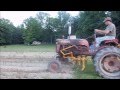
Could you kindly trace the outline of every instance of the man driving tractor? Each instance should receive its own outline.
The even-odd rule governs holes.
[[[48,71],[55,72],[61,72],[62,68],[61,63],[64,62],[66,63],[66,61],[78,66],[78,68],[81,68],[81,71],[85,70],[87,60],[90,60],[86,58],[89,56],[93,57],[92,58],[91,61],[92,59],[95,69],[95,71],[101,76],[108,79],[120,79],[120,48],[118,48],[119,43],[116,43],[117,38],[116,37],[116,28],[112,21],[110,17],[106,17],[108,18],[105,18],[104,22],[107,26],[105,30],[103,30],[95,29],[94,37],[96,44],[95,44],[93,42],[93,49],[92,47],[90,51],[89,45],[89,41],[88,43],[87,39],[83,39],[69,38],[65,39],[64,37],[61,39],[56,39],[56,59],[48,64]],[[96,33],[101,34],[106,36],[96,38]],[[70,36],[71,29],[72,28],[68,29],[68,33]],[[94,48],[94,44],[95,46],[97,44],[98,48]],[[113,44],[115,44],[114,48],[112,45]],[[71,27],[71,24],[68,26]],[[93,37],[93,36],[94,35],[90,36]],[[114,41],[115,38],[115,43]],[[111,43],[112,41],[112,44]],[[102,45],[104,46],[101,46]],[[98,47],[99,46],[101,47]]]
[[[104,30],[95,29],[95,32],[98,34],[106,35],[104,37],[100,37],[96,38],[96,47],[98,47],[101,42],[105,40],[110,40],[115,39],[116,35],[116,26],[112,23],[112,19],[110,17],[106,17],[108,18],[105,18],[103,22],[106,24],[104,25],[107,25],[106,29]]]

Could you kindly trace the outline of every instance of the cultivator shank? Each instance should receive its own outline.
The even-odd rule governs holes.
[[[79,54],[80,50],[78,50],[78,48],[74,45],[67,47],[60,50],[61,53],[64,59],[67,58],[69,58],[73,64],[75,64],[79,66],[81,66],[81,70],[83,71],[85,69],[86,65],[87,55],[81,55]],[[76,52],[73,52],[74,49]]]
[[[120,48],[120,44],[119,43],[117,47]]]

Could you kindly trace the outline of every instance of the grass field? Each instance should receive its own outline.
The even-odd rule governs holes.
[[[3,52],[1,51],[8,52],[54,52],[55,50],[55,45],[50,44],[52,45],[48,44],[50,45],[45,45],[41,44],[43,45],[34,46],[20,45],[6,45],[6,47],[4,46],[0,46],[0,51]]]
[[[87,63],[86,69],[83,71],[79,70],[81,69],[77,67],[74,68],[74,78],[77,79],[104,79],[98,75],[95,71],[93,64],[93,62],[89,60]]]

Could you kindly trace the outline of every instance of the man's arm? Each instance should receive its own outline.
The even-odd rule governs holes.
[[[111,31],[109,30],[103,30],[95,29],[96,32],[100,34],[107,34]]]

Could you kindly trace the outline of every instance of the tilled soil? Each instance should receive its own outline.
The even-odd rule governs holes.
[[[72,67],[74,67],[70,64],[62,64],[62,71],[58,73],[54,73],[47,71],[47,67],[49,62],[53,60],[55,60],[55,52],[26,52],[22,53],[16,52],[0,52],[0,79],[72,79],[73,77],[73,72]]]

